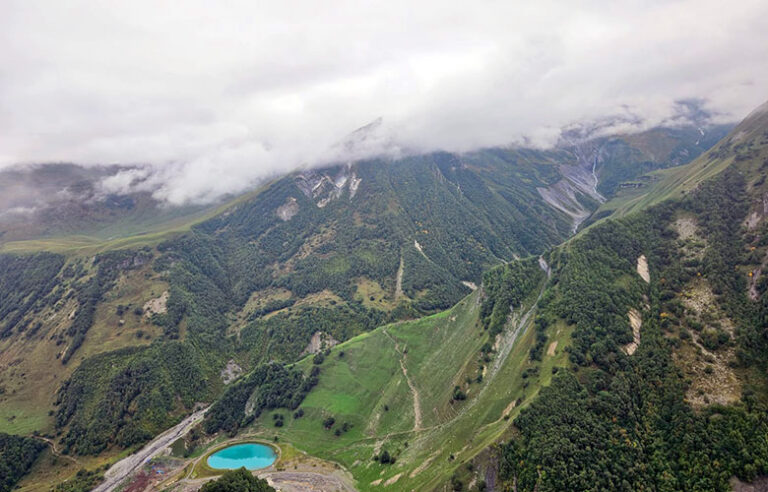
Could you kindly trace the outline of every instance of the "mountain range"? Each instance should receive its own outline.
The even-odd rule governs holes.
[[[108,484],[126,463],[109,466],[172,428],[185,430],[170,445],[170,457],[155,458],[163,477],[138,467],[125,481],[165,490],[184,490],[211,474],[200,458],[221,443],[247,439],[270,441],[280,448],[280,462],[268,478],[277,485],[313,467],[357,490],[726,490],[768,475],[766,400],[766,287],[768,188],[768,106],[763,105],[738,125],[681,125],[610,136],[572,129],[550,150],[513,147],[362,160],[282,175],[243,195],[208,206],[168,207],[148,193],[103,194],[99,182],[122,168],[45,165],[2,171],[0,226],[0,432],[4,461],[24,464],[11,472],[24,490],[90,490],[104,473]]]

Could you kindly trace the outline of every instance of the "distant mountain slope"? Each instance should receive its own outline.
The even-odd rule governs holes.
[[[0,244],[11,243],[9,250],[18,251],[46,249],[67,252],[86,247],[90,250],[131,247],[142,244],[141,234],[150,242],[165,231],[183,230],[190,225],[214,214],[221,203],[209,205],[168,206],[155,199],[150,192],[114,193],[101,182],[133,168],[122,166],[104,166],[84,167],[73,164],[41,164],[8,168],[0,171]],[[611,196],[622,182],[654,169],[665,168],[686,163],[711,146],[730,129],[730,125],[710,125],[700,122],[696,125],[654,128],[638,134],[592,137],[588,128],[566,132],[558,151],[546,152],[522,149],[513,150],[492,149],[451,157],[484,164],[499,158],[510,163],[523,161],[556,164],[549,172],[559,173],[564,181],[548,182],[538,188],[556,209],[571,216],[588,214],[595,200],[600,203],[603,196]],[[343,146],[354,153],[355,145],[347,141]],[[491,180],[502,176],[487,175]],[[407,164],[411,158],[399,161]]]
[[[683,165],[693,160],[719,142],[732,129],[734,125],[714,125],[705,127],[693,126],[685,126],[673,128],[656,128],[640,133],[598,139],[600,147],[596,171],[601,178],[597,189],[605,196],[612,196],[624,183],[650,171]]]
[[[166,207],[148,192],[121,194],[107,192],[101,186],[102,180],[128,168],[118,166],[84,167],[71,164],[45,164],[4,169],[0,171],[0,243],[14,241],[74,235],[89,236],[94,240],[104,240],[171,228],[202,217],[206,212],[214,209],[215,205],[202,206]]]
[[[675,127],[657,127],[641,133],[609,136],[590,136],[596,129],[578,128],[563,133],[561,146],[571,150],[576,161],[561,165],[560,170],[563,178],[550,187],[537,189],[542,197],[552,206],[570,216],[573,221],[573,231],[577,230],[599,205],[626,187],[633,189],[638,185],[632,180],[650,171],[678,166],[690,162],[717,142],[731,129],[733,125],[708,125],[700,126],[691,125]]]
[[[718,174],[733,164],[758,179],[761,174],[762,158],[765,158],[765,142],[763,134],[766,124],[766,112],[764,104],[751,113],[741,123],[709,150],[688,164],[651,173],[645,176],[637,175],[640,179],[628,182],[629,186],[617,193],[615,197],[600,208],[595,215],[602,216],[612,213],[616,216],[623,216],[668,199],[676,199],[684,196],[696,188],[703,181]]]

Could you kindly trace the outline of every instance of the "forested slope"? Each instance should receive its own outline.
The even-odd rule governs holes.
[[[768,164],[768,113],[756,111],[710,154],[691,167],[717,166],[716,159],[726,160],[722,170],[678,199],[665,201],[645,211],[596,226],[552,255],[554,266],[553,300],[539,314],[563,319],[574,326],[570,351],[571,370],[559,372],[549,387],[514,421],[516,436],[503,448],[501,472],[507,487],[523,490],[729,490],[733,480],[751,481],[768,472],[768,399],[765,372],[768,363],[766,285],[760,278],[768,256],[768,234],[765,205]],[[648,262],[648,283],[636,272],[641,255]],[[643,323],[633,347],[632,317]]]
[[[0,433],[0,492],[9,492],[14,489],[19,480],[26,474],[40,453],[46,446],[46,444],[38,440],[30,438]]]

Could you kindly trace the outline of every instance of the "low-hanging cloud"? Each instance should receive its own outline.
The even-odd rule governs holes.
[[[517,143],[551,145],[568,123],[614,116],[646,126],[679,118],[682,101],[698,100],[721,120],[736,120],[765,99],[768,85],[768,4],[763,0],[608,1],[470,2],[441,1],[337,2],[284,1],[274,2],[39,1],[9,0],[0,6],[0,167],[39,162],[74,162],[86,165],[123,164],[137,166],[101,183],[106,191],[144,189],[173,204],[210,201],[245,190],[259,179],[295,168],[378,154],[435,150],[466,151],[481,147]],[[351,131],[381,117],[383,121],[354,143],[345,140]]]

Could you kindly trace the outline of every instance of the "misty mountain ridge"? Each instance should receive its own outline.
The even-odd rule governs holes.
[[[84,235],[107,239],[160,230],[175,225],[189,223],[233,199],[225,194],[212,202],[173,205],[163,198],[163,185],[154,178],[152,166],[82,166],[75,164],[39,164],[0,169],[0,242],[70,235]],[[611,193],[617,184],[615,173],[621,180],[631,176],[604,169],[603,162],[610,159],[615,147],[628,142],[645,164],[636,174],[650,170],[655,166],[668,167],[689,161],[723,135],[730,126],[710,123],[713,116],[702,108],[700,101],[680,105],[680,116],[668,121],[669,125],[641,131],[642,120],[632,116],[607,117],[597,121],[570,125],[561,131],[561,137],[553,149],[563,149],[574,155],[576,161],[563,161],[561,168],[562,180],[538,191],[550,206],[572,217],[574,231],[589,214],[589,209],[579,201],[581,196],[599,203],[604,201],[603,193]],[[332,149],[331,154],[349,167],[355,162],[380,155],[384,162],[395,162],[418,152],[404,150],[383,132],[383,118],[378,119],[352,132]],[[312,181],[324,169],[336,169],[337,164],[293,171],[301,179]],[[612,133],[618,128],[635,129],[634,133]],[[359,186],[354,177],[349,185]],[[660,136],[647,138],[653,131]],[[512,146],[524,152],[526,147]],[[340,181],[332,186],[345,186]],[[457,156],[474,154],[469,152]]]

